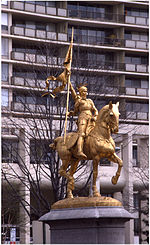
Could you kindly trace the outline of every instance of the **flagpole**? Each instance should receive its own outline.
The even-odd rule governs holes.
[[[69,101],[69,97],[70,83],[70,79],[71,73],[69,73],[67,79],[68,79],[67,86],[68,84],[67,89],[67,98],[66,109],[65,124],[64,140],[64,145],[66,142],[66,135],[67,125],[68,113]],[[72,28],[72,33],[71,44],[73,44],[73,38],[74,28]],[[72,49],[71,47],[71,51],[70,66],[70,70],[71,72],[71,68],[72,56]]]

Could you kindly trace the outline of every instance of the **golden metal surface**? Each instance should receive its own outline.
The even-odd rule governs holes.
[[[51,206],[51,209],[57,209],[72,208],[89,207],[109,206],[122,206],[121,202],[113,198],[109,197],[99,196],[101,197],[83,197],[67,198],[63,200],[61,200],[55,203]]]
[[[115,150],[115,145],[114,141],[111,136],[112,133],[117,133],[119,125],[119,103],[114,104],[110,103],[102,108],[97,115],[97,110],[94,105],[92,101],[86,98],[87,88],[85,91],[85,86],[81,91],[85,93],[77,95],[71,84],[70,88],[74,98],[75,102],[75,108],[72,114],[79,113],[78,120],[78,131],[73,134],[77,134],[76,137],[71,133],[66,136],[66,144],[64,144],[63,137],[57,137],[54,141],[54,143],[50,145],[53,149],[57,151],[62,161],[62,165],[59,170],[60,175],[65,177],[68,181],[67,186],[67,198],[73,198],[72,192],[74,189],[74,178],[73,176],[78,166],[79,161],[85,159],[89,160],[93,160],[93,184],[92,188],[94,197],[99,197],[100,195],[96,187],[96,181],[98,173],[98,165],[101,158],[106,158],[110,161],[114,162],[118,164],[118,168],[116,174],[112,178],[112,184],[116,184],[120,175],[121,170],[122,166],[122,160],[116,155]],[[94,123],[90,132],[86,135],[87,127],[90,125],[89,122],[93,117],[95,118]],[[71,148],[68,144],[72,135],[74,144],[75,145],[71,144]],[[67,173],[67,169],[70,164],[70,169]],[[82,152],[84,154],[78,154]]]

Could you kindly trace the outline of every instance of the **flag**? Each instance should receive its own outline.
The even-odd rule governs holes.
[[[49,80],[54,81],[56,80],[62,82],[62,85],[58,87],[55,88],[50,95],[55,98],[56,94],[59,93],[64,90],[65,87],[68,81],[68,77],[70,74],[71,69],[72,55],[73,40],[73,36],[72,34],[72,39],[67,52],[64,63],[64,70],[58,77],[50,76],[46,79],[46,89],[49,88],[49,85],[48,87],[49,82],[48,82]],[[41,96],[43,96],[49,93],[49,89],[48,89],[48,93],[47,91],[46,93]]]

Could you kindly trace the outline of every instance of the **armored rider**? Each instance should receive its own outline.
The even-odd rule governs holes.
[[[78,152],[77,153],[77,157],[80,158],[86,159],[87,157],[83,152],[83,146],[84,140],[86,133],[87,128],[89,124],[89,121],[96,121],[98,113],[98,112],[92,100],[91,99],[87,99],[87,89],[86,85],[83,85],[78,88],[79,94],[79,95],[77,94],[72,86],[71,82],[70,84],[70,88],[72,96],[75,102],[74,109],[74,111],[70,111],[68,114],[68,116],[73,116],[78,114],[78,122],[77,120],[78,132],[79,136],[77,142],[77,148]]]

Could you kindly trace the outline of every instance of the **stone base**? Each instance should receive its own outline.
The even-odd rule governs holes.
[[[130,220],[132,217],[130,213],[126,211],[123,207],[119,206],[114,207],[112,206],[97,206],[93,207],[87,207],[69,208],[53,209],[48,213],[41,217],[39,220],[50,225],[51,235],[51,243],[56,244],[125,244],[125,222]]]

